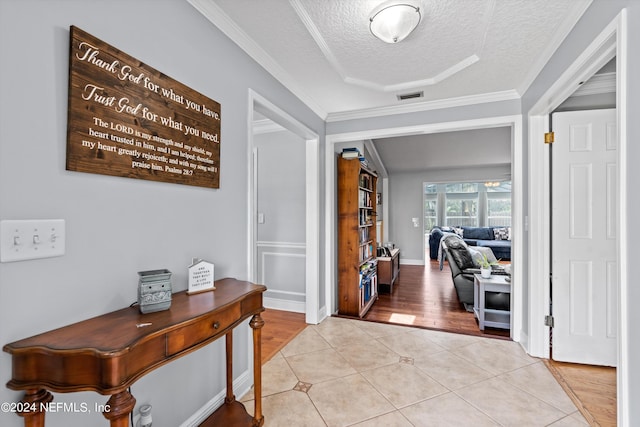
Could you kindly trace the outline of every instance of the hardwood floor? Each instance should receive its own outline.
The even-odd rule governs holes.
[[[551,360],[545,360],[546,365],[586,419],[593,426],[612,427],[617,425],[616,372],[615,368],[558,362]]]
[[[307,326],[305,322],[305,314],[275,310],[271,309],[266,309],[261,315],[265,323],[262,329],[262,355],[261,359],[263,364],[268,361]]]
[[[450,270],[445,262],[442,272],[437,261],[431,260],[427,266],[401,265],[398,279],[393,288],[393,294],[389,294],[383,286],[379,293],[379,298],[366,315],[363,320],[387,323],[400,324],[477,336],[487,336],[504,339],[509,339],[509,330],[487,328],[483,331],[479,330],[474,314],[466,311],[459,302],[454,288]]]

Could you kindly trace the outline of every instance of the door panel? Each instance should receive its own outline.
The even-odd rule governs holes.
[[[581,363],[615,366],[617,358],[617,301],[618,287],[616,246],[617,220],[617,150],[616,113],[614,109],[557,113],[553,115],[553,126],[556,137],[552,149],[552,231],[552,296],[554,323],[552,346],[552,356],[554,360]]]

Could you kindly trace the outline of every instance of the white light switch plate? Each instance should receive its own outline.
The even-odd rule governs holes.
[[[59,219],[54,220],[4,220],[0,221],[0,262],[9,262],[33,259],[61,256],[65,254],[65,220]]]

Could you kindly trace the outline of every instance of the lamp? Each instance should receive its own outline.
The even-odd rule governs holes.
[[[375,9],[370,18],[370,30],[373,35],[384,42],[389,43],[398,43],[407,37],[417,26],[421,19],[420,8],[411,4],[403,3],[397,3],[392,1],[383,3]]]

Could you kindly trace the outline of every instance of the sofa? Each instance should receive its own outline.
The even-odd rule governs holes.
[[[432,228],[429,238],[429,246],[430,258],[434,260],[438,259],[438,254],[441,238],[449,233],[456,234],[462,237],[467,245],[472,246],[490,247],[497,259],[504,260],[511,260],[511,250],[510,227],[443,227],[437,226]]]

